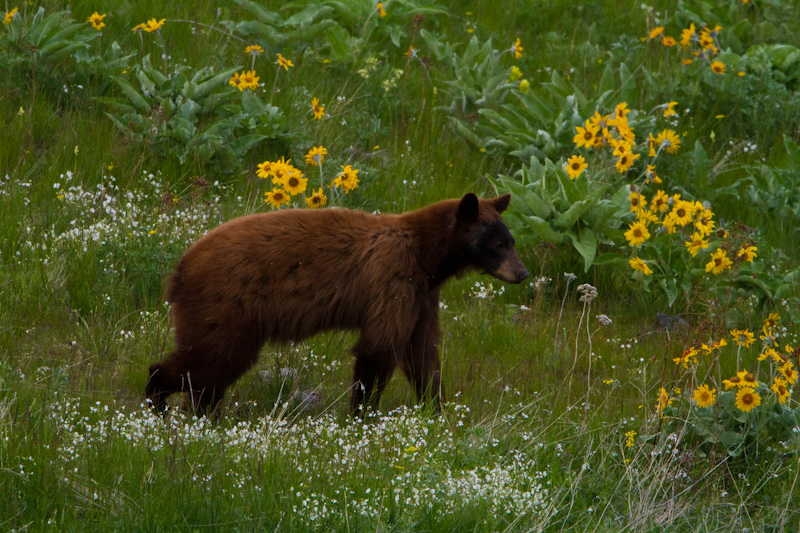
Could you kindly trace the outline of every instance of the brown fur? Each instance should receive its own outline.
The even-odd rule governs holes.
[[[171,302],[177,348],[161,363],[151,365],[146,394],[156,407],[163,408],[166,397],[174,392],[189,391],[193,407],[205,410],[216,405],[233,382],[256,362],[259,349],[267,341],[298,341],[327,329],[361,330],[360,339],[352,350],[356,358],[352,399],[354,410],[367,402],[376,405],[395,368],[399,366],[414,386],[419,399],[442,399],[438,347],[439,335],[439,292],[444,281],[469,267],[477,267],[508,282],[518,282],[529,275],[513,249],[513,240],[499,217],[510,201],[508,195],[486,201],[468,193],[463,199],[446,200],[403,215],[375,215],[343,209],[287,210],[237,218],[218,227],[190,247],[180,261],[167,287],[167,299]]]

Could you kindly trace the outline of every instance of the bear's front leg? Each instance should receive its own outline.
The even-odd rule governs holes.
[[[440,338],[439,319],[438,315],[439,307],[438,297],[429,300],[423,309],[412,333],[410,343],[410,347],[401,363],[401,367],[407,377],[414,387],[419,402],[432,401],[436,411],[441,411],[441,404],[444,400],[444,391],[441,381],[441,367],[438,348]]]

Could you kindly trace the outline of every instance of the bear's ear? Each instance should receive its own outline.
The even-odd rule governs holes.
[[[502,213],[508,208],[510,201],[511,196],[509,192],[505,194],[491,200],[493,205],[498,213]]]
[[[474,220],[478,217],[479,209],[479,201],[475,194],[471,193],[468,193],[463,196],[457,208],[456,217],[459,222],[468,222]]]

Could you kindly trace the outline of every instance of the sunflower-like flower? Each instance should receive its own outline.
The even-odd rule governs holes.
[[[271,163],[270,172],[273,176],[272,181],[275,185],[283,186],[284,179],[288,174],[293,172],[295,168],[290,162],[291,160],[286,161],[283,156],[281,160]]]
[[[147,21],[147,27],[143,30],[150,33],[156,31],[160,30],[160,29],[164,24],[166,19],[157,20],[155,17]]]
[[[519,38],[518,37],[510,50],[514,54],[516,59],[519,59],[522,55],[523,48],[520,44],[521,42]]]
[[[294,66],[291,60],[288,59],[284,57],[279,53],[277,53],[277,64],[281,67],[288,71],[289,67],[293,67]]]
[[[751,388],[747,387],[743,387],[738,390],[735,405],[740,411],[749,412],[761,404],[761,396]]]
[[[305,161],[307,165],[318,166],[321,164],[327,154],[327,151],[324,147],[321,146],[317,147],[313,147],[305,156]]]
[[[692,222],[692,218],[694,211],[694,203],[683,200],[676,200],[673,204],[673,209],[667,216],[678,226],[684,226]]]
[[[575,127],[576,132],[577,132],[572,141],[576,144],[577,149],[578,148],[584,147],[589,148],[596,146],[596,137],[598,132],[598,128],[590,124],[587,120],[584,127],[579,126]]]
[[[265,51],[263,49],[260,45],[256,44],[255,45],[251,45],[246,47],[244,52],[246,53],[244,54],[250,54],[255,56],[261,54]]]
[[[321,106],[317,97],[313,97],[311,102],[311,106],[315,119],[320,120],[325,116],[325,107]]]
[[[624,236],[630,245],[638,247],[650,237],[650,234],[645,225],[639,221],[635,221],[633,224],[629,225],[629,230],[625,232]]]
[[[648,37],[649,40],[652,40],[662,35],[664,31],[665,28],[662,26],[658,26],[650,31]]]
[[[688,369],[688,365],[693,362],[697,364],[697,358],[698,348],[692,347],[683,352],[678,358],[673,358],[673,362],[677,365],[683,365],[684,369]]]
[[[646,263],[646,262],[638,257],[634,257],[629,260],[629,264],[632,269],[636,271],[642,272],[646,276],[651,275],[653,272]]]
[[[241,92],[245,89],[242,85],[242,81],[243,81],[238,72],[237,72],[229,79],[228,83],[234,87],[238,88]]]
[[[271,173],[272,165],[273,163],[269,161],[264,161],[257,166],[257,176],[261,179],[265,179],[269,177]]]
[[[570,179],[575,179],[580,176],[583,171],[588,167],[588,165],[583,157],[578,155],[574,155],[568,159],[566,165],[566,169]]]
[[[737,257],[742,257],[746,261],[751,262],[755,259],[756,255],[757,247],[749,245],[744,245],[738,252]]]
[[[275,208],[280,208],[283,204],[288,204],[291,198],[284,190],[280,189],[274,189],[270,192],[265,193],[265,198],[264,202],[271,204]]]
[[[655,144],[658,148],[659,151],[662,147],[668,154],[675,154],[680,147],[681,141],[679,136],[671,129],[665,129],[658,133],[655,139]]]
[[[669,197],[663,190],[658,190],[655,196],[651,199],[650,208],[653,211],[659,212],[663,212],[670,208],[668,203]]]
[[[732,264],[731,260],[729,259],[725,250],[719,248],[711,255],[711,261],[706,264],[705,272],[710,272],[715,275],[717,275],[730,268]]]
[[[749,348],[755,341],[755,337],[753,333],[748,330],[733,329],[729,332],[732,337],[732,339],[736,344],[745,348]]]
[[[713,219],[713,211],[702,208],[696,210],[695,215],[695,228],[705,237],[709,236],[713,231],[716,222]]]
[[[312,190],[313,194],[309,197],[305,199],[306,203],[309,208],[319,208],[325,206],[327,202],[327,196],[323,192],[322,187],[315,192]]]
[[[659,395],[656,407],[656,412],[660,413],[674,401],[672,398],[670,398],[665,388],[661,387],[659,391]]]
[[[704,240],[703,235],[697,232],[692,235],[691,239],[684,243],[692,257],[696,257],[698,252],[702,249],[708,248],[709,244],[708,240]]]
[[[698,407],[703,408],[710,407],[714,405],[716,398],[716,389],[710,389],[709,386],[704,384],[693,391],[693,397]]]
[[[669,118],[671,116],[676,115],[677,117],[677,112],[675,111],[675,107],[677,104],[677,102],[673,101],[665,105],[663,113],[665,118]]]
[[[256,72],[254,71],[243,71],[240,77],[240,83],[239,88],[240,90],[247,89],[256,89],[260,78],[256,76]]]
[[[710,67],[712,71],[716,74],[724,74],[726,69],[725,64],[718,60],[714,60],[716,61],[711,62]]]
[[[18,11],[18,7],[15,7],[9,11],[5,13],[4,24],[9,25],[16,15],[17,15]]]
[[[96,10],[87,20],[87,22],[91,23],[95,30],[101,31],[106,25],[103,20],[108,14],[104,14],[100,15]]]
[[[286,174],[283,180],[284,189],[288,194],[293,195],[301,194],[307,189],[307,178],[297,169],[293,168],[290,172]]]
[[[377,11],[380,17],[386,17],[387,13],[384,8],[382,2],[378,2],[376,7],[376,11]]]
[[[742,379],[738,376],[732,376],[731,378],[723,380],[723,385],[727,391],[728,390],[742,387]]]
[[[140,23],[132,28],[131,31],[135,33],[138,32],[146,31],[148,27],[149,26],[145,23]]]
[[[776,377],[773,384],[772,383],[771,389],[774,393],[778,395],[779,403],[784,404],[789,397],[790,393],[786,386],[787,382],[785,380]]]
[[[662,44],[667,47],[671,47],[676,46],[677,42],[673,37],[669,36],[664,36],[662,39]]]
[[[342,166],[343,171],[338,174],[330,186],[342,187],[346,194],[358,187],[359,182],[357,174],[360,170],[351,168],[352,165]]]
[[[619,158],[616,163],[615,166],[620,174],[622,174],[626,172],[640,156],[629,151],[626,150],[619,153]]]
[[[696,30],[695,24],[691,22],[690,27],[682,30],[681,35],[680,43],[684,49],[691,45],[693,39],[696,39],[695,28]]]
[[[788,383],[793,385],[797,382],[798,376],[798,372],[794,369],[794,365],[790,361],[786,361],[780,368],[780,372]]]

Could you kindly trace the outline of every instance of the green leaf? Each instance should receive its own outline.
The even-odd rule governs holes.
[[[525,218],[526,225],[543,240],[557,244],[565,243],[567,239],[566,235],[554,231],[548,222],[536,216],[529,216]]]
[[[622,101],[631,102],[636,101],[636,87],[635,78],[625,63],[620,63],[619,72],[621,84],[621,95],[620,97]]]
[[[546,219],[550,216],[551,211],[546,202],[532,190],[510,178],[506,178],[502,180],[503,185],[514,195],[514,201],[511,205],[515,211],[520,210],[520,204],[525,207],[524,211],[528,214],[532,214],[542,219]]]
[[[349,34],[342,28],[338,25],[330,26],[326,31],[327,40],[330,46],[332,58],[336,60],[343,60],[349,57],[352,47],[348,44],[349,40]]]
[[[585,272],[587,272],[593,263],[597,249],[597,240],[594,232],[587,228],[584,228],[577,234],[571,231],[566,231],[565,234],[570,237],[575,248],[584,259],[585,263]]]
[[[708,175],[708,162],[709,160],[707,154],[700,141],[696,140],[694,148],[694,180],[702,187],[704,187],[706,183]]]
[[[572,228],[589,205],[589,203],[583,200],[581,200],[572,204],[567,210],[560,214],[555,218],[554,223],[557,227],[564,229]],[[594,233],[592,233],[593,237]]]
[[[678,298],[679,294],[676,284],[676,280],[674,278],[666,279],[663,278],[658,281],[658,284],[666,294],[668,298],[668,306],[671,307]]]
[[[116,78],[115,80],[122,92],[126,95],[133,106],[141,112],[146,114],[150,112],[151,106],[150,102],[141,95],[137,90],[132,87],[128,81],[123,78]]]

